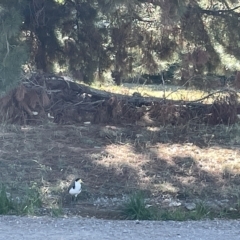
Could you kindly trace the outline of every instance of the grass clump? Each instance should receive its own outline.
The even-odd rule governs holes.
[[[141,192],[140,192],[133,194],[129,199],[123,206],[122,212],[125,219],[132,220],[159,220],[166,221],[171,220],[176,221],[199,220],[209,218],[211,219],[218,216],[217,215],[214,211],[212,211],[203,203],[202,202],[197,204],[196,209],[193,211],[188,211],[185,209],[181,207],[172,209],[158,209],[154,207],[147,207],[146,202],[146,200]]]
[[[17,214],[31,215],[34,214],[36,209],[40,207],[41,207],[42,203],[39,191],[38,190],[36,187],[29,187],[31,188],[26,188],[24,195],[20,201],[16,202],[15,206],[15,210]]]
[[[199,220],[207,218],[212,218],[212,213],[204,203],[198,203],[195,210],[191,211],[188,211],[183,208],[169,209],[164,210],[159,212],[158,215],[158,220],[171,220],[178,221],[195,220]]]
[[[224,208],[219,215],[221,215],[218,217],[222,218],[233,219],[240,219],[240,200],[238,199],[236,203],[232,206],[234,207],[226,208]]]
[[[123,207],[122,211],[125,218],[129,220],[149,220],[153,219],[153,213],[150,208],[147,207],[145,202],[145,198],[142,192],[138,192],[134,194],[129,198],[129,199],[123,206]]]
[[[0,214],[6,214],[12,210],[13,208],[13,203],[9,198],[7,194],[6,190],[4,186],[1,186],[0,193]]]
[[[6,192],[6,190],[5,186],[1,186],[0,193],[0,214],[10,214],[25,215],[29,215],[34,214],[36,209],[40,207],[41,207],[42,202],[41,201],[40,195],[39,193],[35,187],[27,188],[25,192],[23,193],[23,197],[20,198],[18,197],[13,198],[10,194]]]
[[[54,206],[56,207],[52,207],[50,213],[51,217],[59,217],[63,215],[64,214],[63,210],[61,206]]]

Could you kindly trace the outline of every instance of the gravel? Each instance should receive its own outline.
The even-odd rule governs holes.
[[[123,239],[121,240],[138,239],[142,240],[155,239],[167,240],[182,239],[187,240],[193,239],[216,240],[224,240],[228,239],[235,240],[240,240],[240,221],[236,220],[191,221],[182,222],[166,221],[160,221],[156,222],[152,221],[115,221],[75,217],[66,218],[34,217],[2,216],[0,218],[0,239],[9,239],[13,240],[30,239],[38,240],[47,239],[69,240],[71,239],[92,240]]]

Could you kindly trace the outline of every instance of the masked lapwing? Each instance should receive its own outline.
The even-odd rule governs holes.
[[[68,191],[70,195],[71,193],[72,197],[75,196],[75,201],[77,198],[78,194],[82,193],[81,192],[81,183],[83,183],[83,181],[79,178],[78,178],[69,186]]]

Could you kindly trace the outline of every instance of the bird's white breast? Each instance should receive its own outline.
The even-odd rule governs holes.
[[[75,195],[79,194],[81,191],[81,184],[78,182],[73,183],[75,184],[75,187],[71,187],[69,191],[70,194]]]

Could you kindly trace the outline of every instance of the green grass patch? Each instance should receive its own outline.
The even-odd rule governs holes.
[[[214,214],[210,210],[204,203],[198,203],[195,210],[191,211],[189,211],[183,208],[179,207],[180,208],[170,209],[160,210],[157,214],[157,220],[171,220],[178,221],[195,220],[199,220],[208,218],[212,219]]]
[[[7,192],[5,186],[2,185],[0,189],[0,214],[6,214],[27,215],[32,215],[34,214],[36,209],[40,207],[41,207],[42,203],[39,192],[35,187],[26,188],[24,192],[21,197],[12,197],[12,194],[8,193]]]
[[[1,186],[0,193],[0,214],[6,214],[10,212],[12,209],[13,211],[13,202],[10,200],[6,191],[6,188],[3,186]]]
[[[127,202],[123,205],[122,212],[124,218],[128,220],[151,220],[166,221],[170,220],[175,221],[184,221],[191,220],[195,221],[204,219],[225,218],[232,219],[236,219],[240,218],[240,203],[237,203],[235,207],[230,209],[219,209],[221,210],[212,209],[203,202],[196,203],[196,207],[193,211],[189,211],[182,207],[180,207],[169,209],[159,209],[155,207],[147,207],[146,200],[141,192],[139,192],[132,195]]]
[[[151,209],[146,207],[145,198],[143,193],[142,192],[138,192],[134,194],[133,194],[127,202],[123,205],[122,212],[124,217],[129,220],[149,220],[153,219],[153,213]]]
[[[64,214],[63,210],[61,206],[54,206],[56,207],[52,207],[50,213],[51,216],[54,217],[59,217],[63,215]]]

